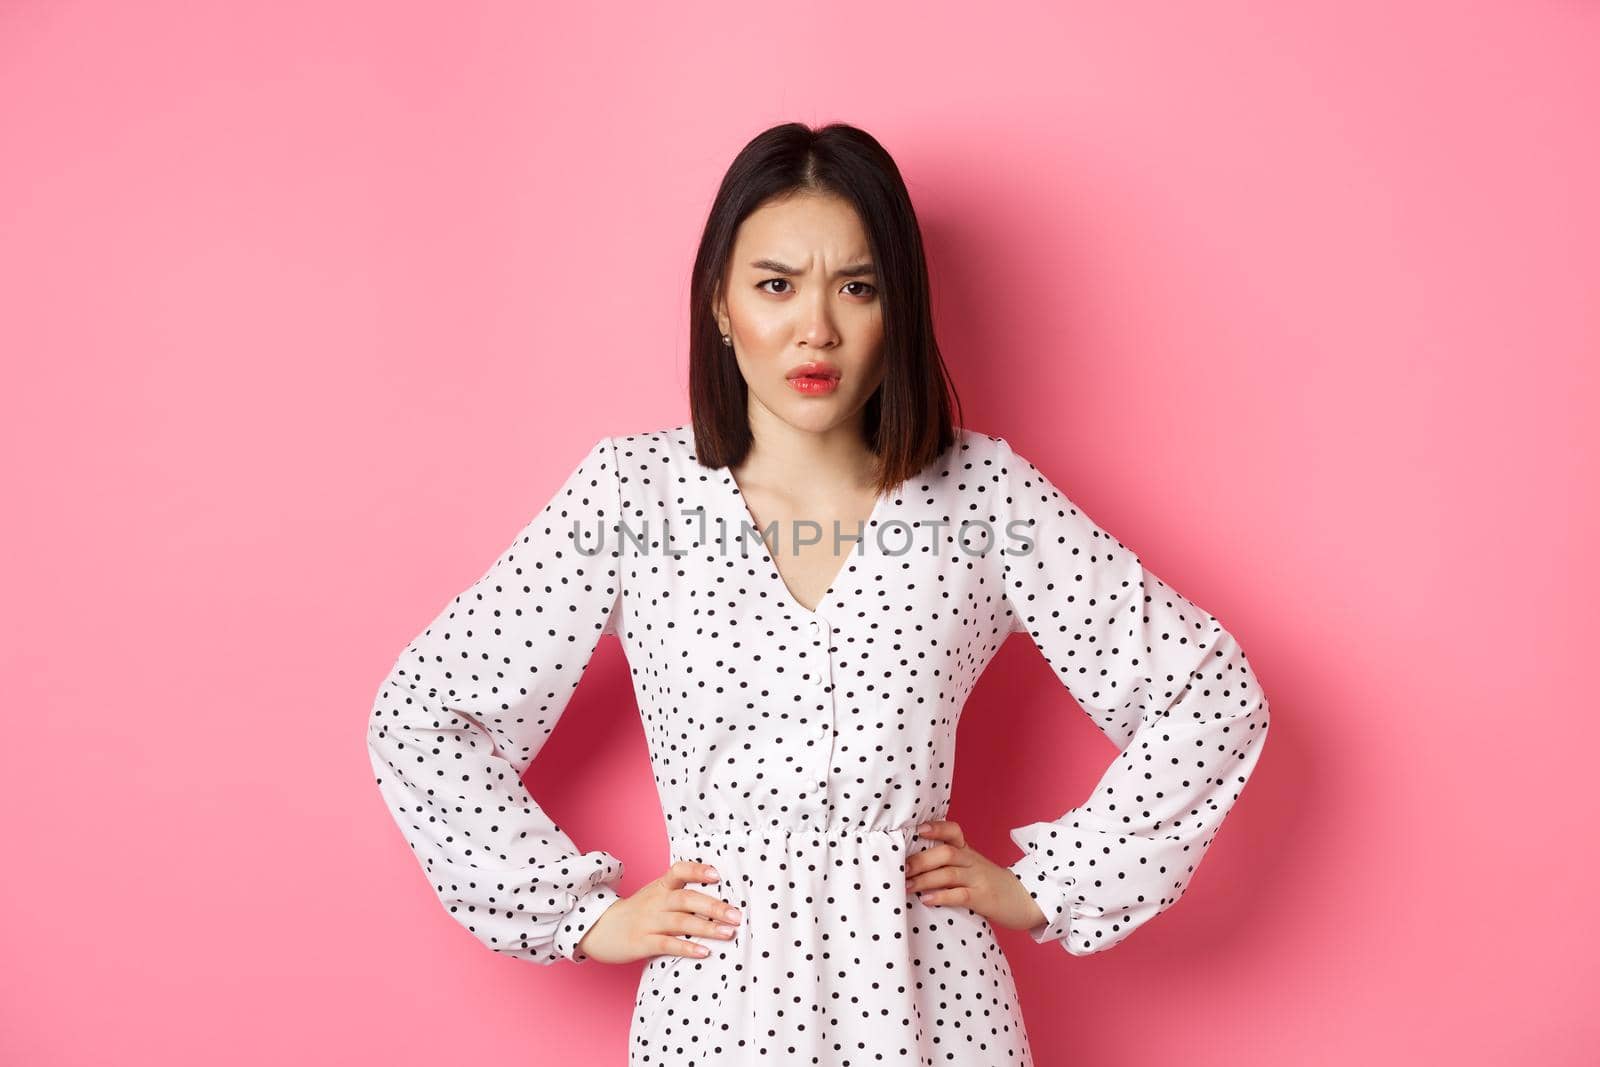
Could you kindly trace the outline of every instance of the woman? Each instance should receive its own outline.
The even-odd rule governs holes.
[[[995,923],[1082,955],[1106,950],[1177,901],[1259,757],[1268,727],[1268,707],[1240,647],[1218,622],[1157,578],[1002,438],[956,427],[931,321],[925,264],[914,212],[895,164],[874,139],[854,127],[783,125],[761,134],[739,154],[721,186],[696,259],[691,307],[691,423],[599,440],[512,545],[408,646],[379,690],[368,727],[372,764],[397,822],[448,910],[491,949],[534,962],[645,960],[630,1035],[630,1063],[991,1064],[1032,1062],[1011,973],[992,931]],[[979,853],[948,818],[957,722],[968,693],[1011,632],[1025,632],[1120,753],[1083,806],[1009,832],[1024,854],[1009,866]],[[603,632],[620,638],[632,675],[671,840],[671,867],[631,896],[620,896],[621,861],[605,851],[579,851],[519,781],[555,725]]]

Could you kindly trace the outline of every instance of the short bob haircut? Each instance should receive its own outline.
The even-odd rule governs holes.
[[[894,161],[874,137],[851,125],[833,124],[814,130],[801,123],[786,123],[760,133],[743,148],[727,170],[709,214],[695,260],[690,295],[690,402],[697,460],[706,467],[732,467],[743,461],[753,441],[747,417],[747,388],[731,348],[723,344],[713,309],[742,220],[769,200],[803,192],[837,195],[852,204],[865,229],[877,274],[884,329],[885,378],[863,408],[866,443],[877,457],[877,484],[886,494],[928,466],[955,442],[952,399],[958,416],[961,408],[937,345],[932,322],[930,288],[920,231],[910,197]]]

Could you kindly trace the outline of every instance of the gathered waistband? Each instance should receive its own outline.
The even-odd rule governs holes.
[[[765,841],[796,839],[807,841],[861,841],[877,836],[886,836],[908,841],[917,835],[917,827],[927,822],[938,821],[938,818],[926,818],[887,827],[869,827],[850,825],[823,828],[782,826],[777,825],[733,827],[680,826],[668,831],[672,840],[731,838]]]
[[[843,825],[839,827],[790,827],[786,825],[763,825],[759,827],[709,827],[705,825],[681,826],[667,832],[667,840],[675,856],[691,856],[706,848],[725,854],[776,848],[779,854],[792,854],[797,848],[842,849],[869,851],[884,847],[891,853],[912,853],[939,844],[932,838],[917,837],[917,826],[934,819],[917,819],[917,821],[882,827],[865,827],[861,825]]]
[[[672,859],[710,864],[719,875],[709,892],[742,911],[743,917],[730,944],[734,953],[750,953],[775,929],[811,930],[821,908],[835,918],[841,915],[854,930],[874,931],[874,943],[886,945],[905,935],[904,924],[914,902],[909,890],[903,889],[904,867],[909,857],[940,842],[917,835],[917,826],[937,819],[921,819],[890,826],[841,825],[832,827],[760,826],[679,826],[668,831]]]

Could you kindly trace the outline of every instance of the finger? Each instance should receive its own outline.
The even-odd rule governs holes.
[[[709,955],[710,951],[709,947],[671,934],[655,934],[656,955],[698,958]]]
[[[944,889],[959,885],[966,885],[970,882],[963,868],[945,866],[921,874],[907,880],[907,892],[916,892],[933,889]]]
[[[943,866],[937,856],[931,856],[932,849],[927,849],[908,856],[905,865],[905,875],[909,878],[933,869]]]
[[[715,882],[721,877],[712,866],[688,860],[681,860],[672,863],[660,880],[670,890],[676,890],[689,883]]]
[[[951,844],[958,848],[965,848],[966,844],[963,831],[959,824],[952,820],[935,820],[919,826],[918,831],[919,836],[937,839]]]
[[[660,931],[667,933],[696,937],[708,937],[720,940],[731,940],[735,935],[737,928],[732,924],[712,920],[686,911],[668,910],[660,913]]]
[[[917,852],[908,857],[905,866],[907,875],[914,875],[945,866],[967,866],[964,852],[951,845],[942,843]]]
[[[742,919],[742,915],[737,908],[717,897],[693,889],[682,888],[669,892],[666,905],[673,910],[703,917],[708,920],[715,920],[736,926]]]
[[[931,906],[944,906],[953,905],[970,906],[971,900],[970,886],[960,885],[949,888],[925,891],[918,894],[918,898],[921,903]]]

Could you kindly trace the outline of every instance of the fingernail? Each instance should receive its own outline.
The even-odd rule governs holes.
[[[714,879],[720,879],[720,873],[713,867],[708,866],[705,870],[708,877]]]
[[[740,916],[738,909],[730,907],[725,910],[725,917],[731,921],[736,922],[739,920]]]
[[[927,833],[932,829],[931,825],[925,823],[918,826],[919,833]]]
[[[695,954],[698,955],[703,956],[708,954],[710,950],[707,946],[696,944],[695,947]]]

